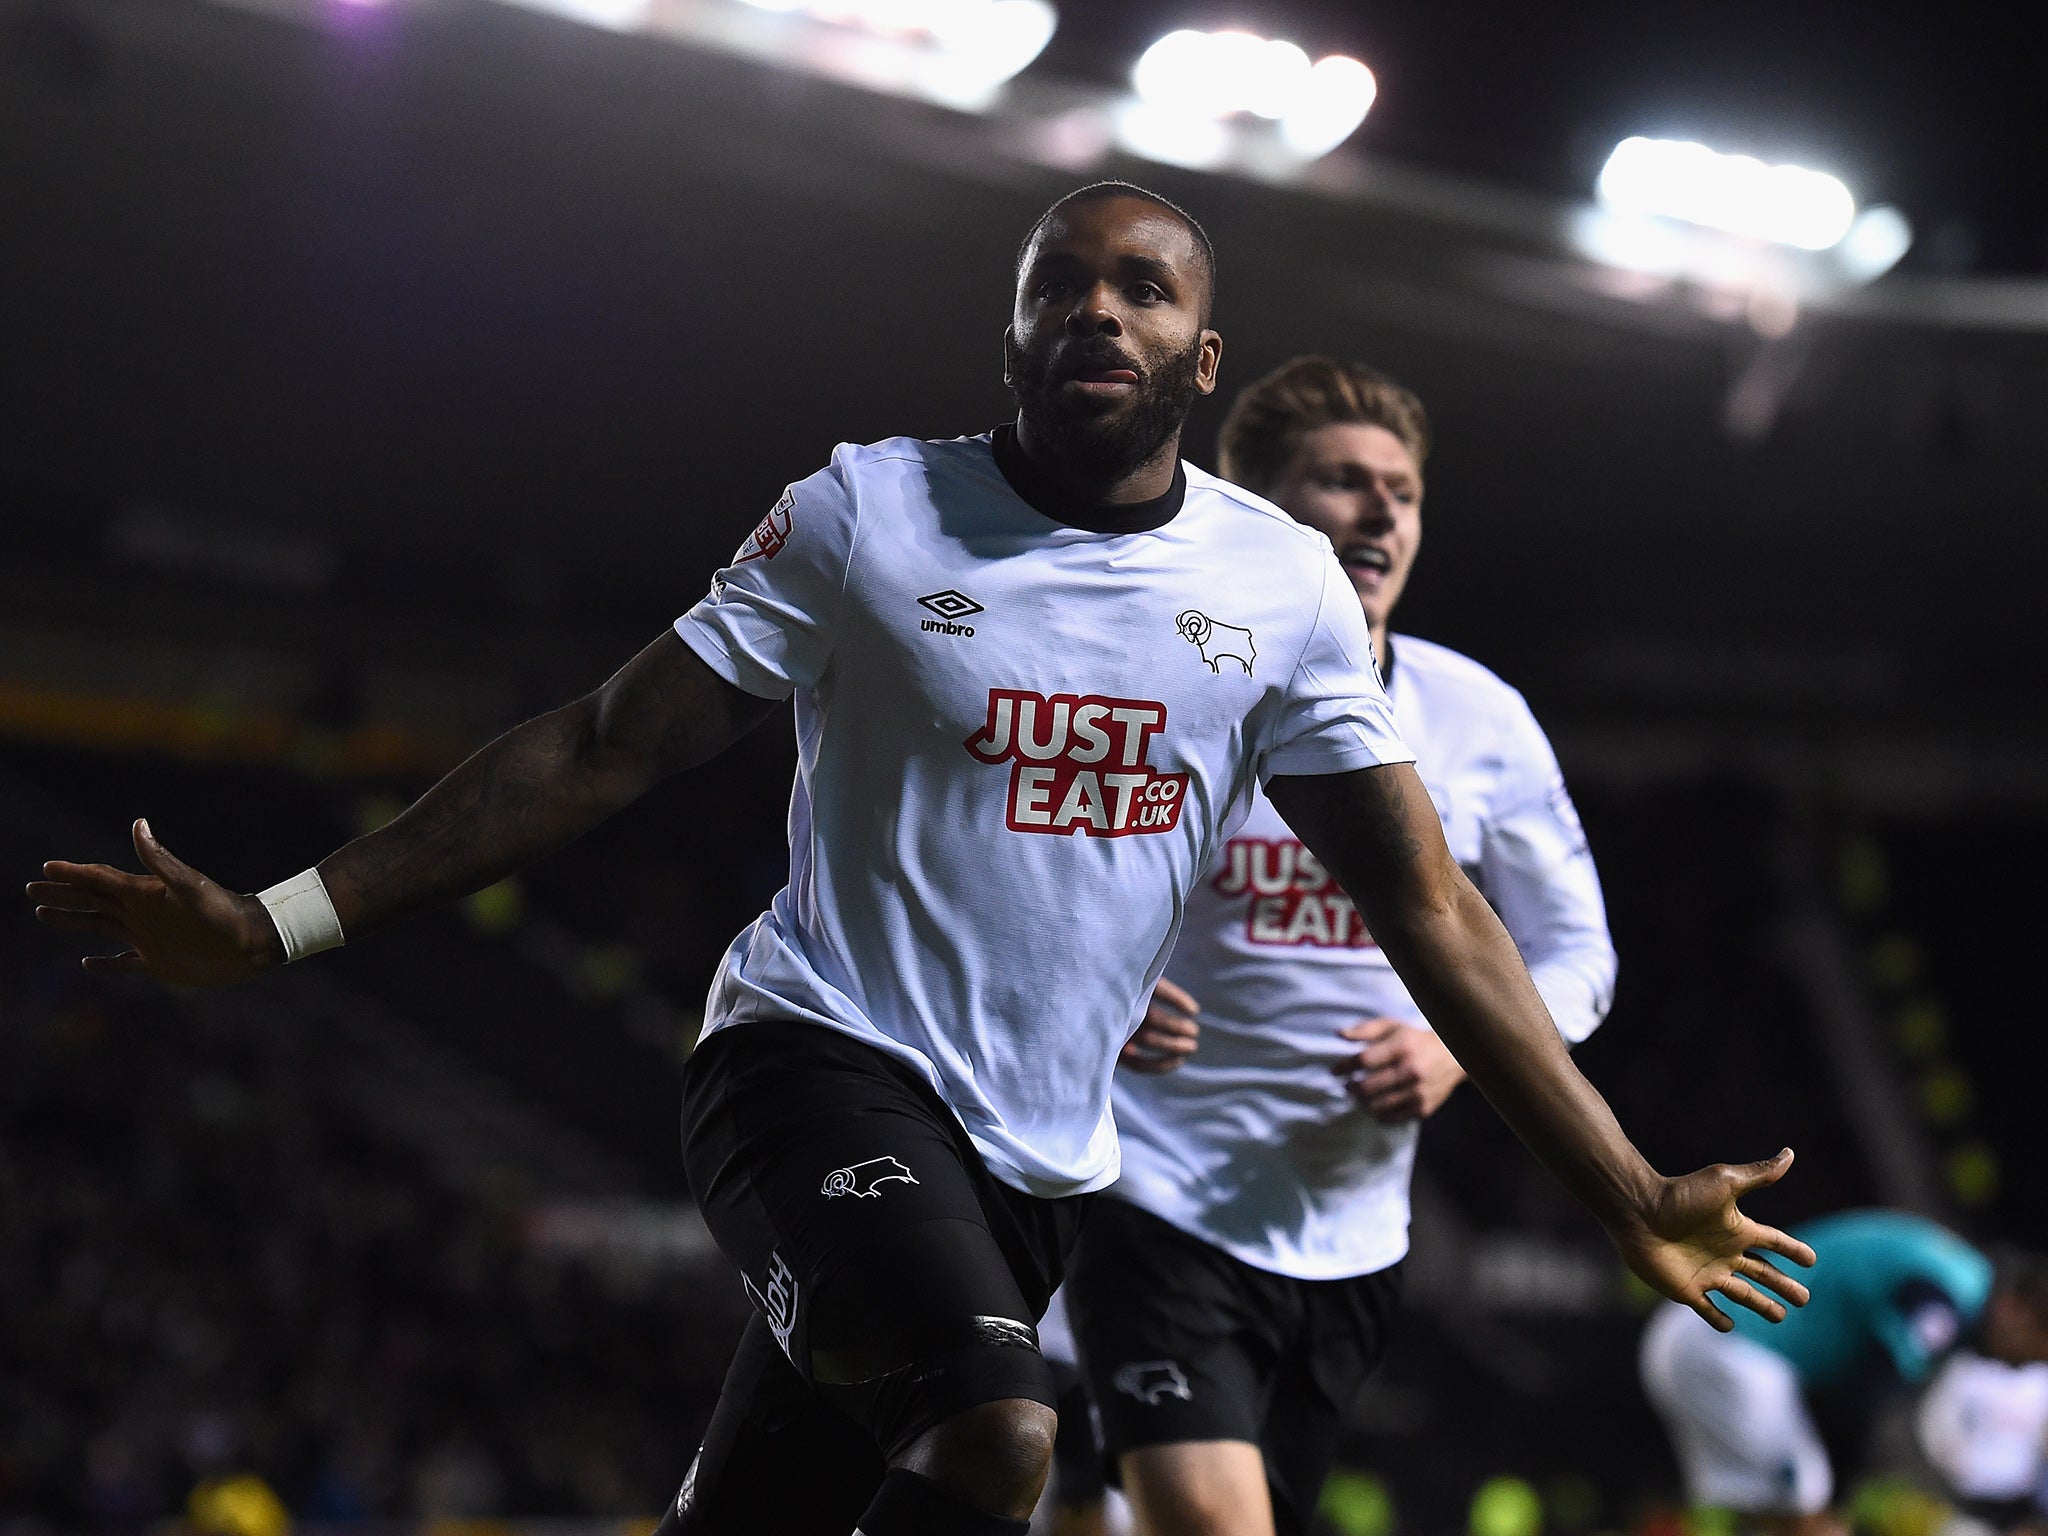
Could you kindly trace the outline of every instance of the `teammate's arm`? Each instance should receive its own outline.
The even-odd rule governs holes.
[[[1329,775],[1273,777],[1266,786],[1273,805],[1352,897],[1421,1010],[1512,1129],[1600,1220],[1631,1269],[1661,1293],[1688,1304],[1724,1332],[1733,1325],[1707,1297],[1711,1289],[1776,1321],[1784,1316],[1783,1300],[1803,1305],[1807,1289],[1749,1251],[1776,1251],[1810,1266],[1814,1254],[1804,1243],[1742,1215],[1738,1196],[1779,1179],[1792,1162],[1789,1149],[1765,1162],[1740,1166],[1716,1165],[1676,1179],[1658,1175],[1628,1140],[1600,1093],[1579,1073],[1504,927],[1450,857],[1434,807],[1412,765],[1397,764]]]
[[[1447,1046],[1430,1030],[1391,1016],[1363,1018],[1337,1031],[1339,1039],[1362,1047],[1333,1064],[1332,1071],[1345,1081],[1347,1091],[1367,1111],[1388,1125],[1408,1123],[1428,1118],[1441,1108],[1468,1075]]]
[[[491,884],[520,865],[564,845],[624,807],[662,778],[716,755],[765,717],[774,703],[726,683],[671,630],[660,636],[595,692],[503,733],[464,761],[390,824],[339,849],[317,866],[345,933],[355,934]],[[124,952],[85,959],[87,970],[144,974],[185,985],[227,985],[282,963],[285,953],[269,915],[255,897],[232,893],[168,853],[139,821],[133,839],[147,875],[135,875],[107,866],[51,862],[27,892],[45,924],[121,941]]]
[[[1479,880],[1519,948],[1565,1040],[1576,1045],[1598,1029],[1612,1001],[1617,967],[1599,878],[1585,832],[1546,738],[1525,709],[1505,722],[1503,749],[1511,764],[1500,785],[1500,800],[1481,824]]]
[[[1509,932],[1563,1039],[1576,1046],[1598,1028],[1612,999],[1617,964],[1592,855],[1548,745],[1534,719],[1522,712],[1509,733],[1521,801],[1482,822],[1479,877],[1487,897]],[[1390,1124],[1423,1119],[1438,1110],[1467,1074],[1434,1033],[1391,1018],[1373,1018],[1345,1027],[1339,1036],[1363,1047],[1334,1066],[1352,1094],[1371,1113]]]

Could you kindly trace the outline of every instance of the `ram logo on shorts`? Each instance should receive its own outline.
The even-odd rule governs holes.
[[[1198,648],[1202,658],[1213,673],[1220,673],[1223,660],[1235,662],[1246,676],[1251,676],[1256,655],[1252,634],[1248,629],[1220,621],[1198,610],[1189,609],[1179,614],[1175,622],[1179,633]]]
[[[1170,1360],[1125,1363],[1114,1373],[1112,1381],[1115,1388],[1151,1406],[1157,1406],[1164,1397],[1173,1396],[1185,1401],[1191,1400],[1192,1394],[1188,1381],[1177,1363]]]
[[[851,1195],[857,1198],[879,1198],[881,1184],[897,1180],[914,1186],[918,1183],[905,1164],[892,1156],[885,1156],[838,1169],[826,1175],[820,1193],[829,1198]]]

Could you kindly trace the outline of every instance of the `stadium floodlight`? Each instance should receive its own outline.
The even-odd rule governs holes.
[[[1126,149],[1152,160],[1189,169],[1209,170],[1221,167],[1231,158],[1232,140],[1227,124],[1207,116],[1160,107],[1140,99],[1124,101],[1112,118],[1116,136]]]
[[[1905,255],[1912,242],[1912,226],[1900,210],[1889,205],[1875,205],[1858,214],[1833,254],[1852,281],[1868,282],[1888,271]]]
[[[847,55],[838,62],[852,76],[874,73],[873,84],[885,90],[906,83],[921,95],[966,108],[985,105],[1005,82],[1029,65],[1047,45],[1058,23],[1050,0],[836,0],[738,0],[751,9],[802,18],[816,24],[849,30],[905,52],[896,62],[886,54]],[[908,63],[905,80],[897,63]]]
[[[1839,179],[1825,173],[1791,165],[1768,165],[1752,156],[1723,154],[1696,142],[1637,137],[1623,140],[1609,156],[1596,185],[1601,202],[1617,212],[1674,219],[1748,238],[1815,251],[1831,248],[1847,234],[1856,215],[1855,200]]]
[[[1359,61],[1343,55],[1331,55],[1317,61],[1309,73],[1306,88],[1280,122],[1282,137],[1304,157],[1317,157],[1338,146],[1360,126],[1377,96],[1376,80],[1369,68]]]
[[[1237,30],[1208,32],[1182,28],[1161,38],[1142,53],[1131,74],[1136,97],[1119,116],[1119,134],[1132,151],[1176,164],[1210,166],[1229,160],[1235,138],[1229,120],[1251,118],[1276,125],[1279,143],[1295,163],[1316,158],[1335,148],[1361,124],[1377,93],[1372,71],[1357,60],[1335,54],[1314,63],[1297,44]]]
[[[878,92],[921,99],[965,110],[986,110],[994,104],[1003,85],[1040,55],[1058,25],[1052,0],[504,0],[508,3],[615,31],[668,35],[681,41],[836,80]]]
[[[652,0],[511,0],[516,4],[562,16],[585,24],[616,32],[639,31],[645,23]]]

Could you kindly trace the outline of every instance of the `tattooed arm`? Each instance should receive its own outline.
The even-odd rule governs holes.
[[[760,721],[774,704],[726,684],[673,631],[663,633],[597,691],[507,732],[472,755],[385,828],[350,843],[318,865],[345,932],[356,933],[490,884],[531,859],[565,845],[632,802],[662,778],[715,756]]]
[[[1276,776],[1266,787],[1276,809],[1349,893],[1425,1017],[1503,1118],[1538,1158],[1600,1219],[1631,1268],[1661,1293],[1687,1303],[1724,1331],[1732,1325],[1705,1296],[1711,1288],[1775,1321],[1785,1314],[1778,1296],[1803,1305],[1807,1289],[1747,1251],[1761,1247],[1812,1264],[1811,1250],[1786,1235],[1746,1219],[1736,1207],[1738,1196],[1777,1180],[1791,1164],[1790,1150],[1760,1164],[1714,1166],[1674,1180],[1657,1175],[1627,1138],[1606,1102],[1576,1067],[1499,918],[1452,860],[1428,794],[1412,766],[1403,764],[1328,776]]]
[[[512,729],[478,750],[387,826],[333,852],[318,867],[345,932],[352,935],[488,885],[530,860],[566,844],[627,805],[661,778],[714,756],[764,718],[773,703],[726,684],[672,632],[665,632],[594,693]],[[268,915],[253,897],[232,893],[172,856],[139,821],[134,830],[136,851],[149,874],[137,876],[102,865],[50,863],[28,892],[45,924],[119,940],[128,947],[122,954],[87,957],[88,970],[145,974],[186,985],[222,985],[281,964],[284,952]]]

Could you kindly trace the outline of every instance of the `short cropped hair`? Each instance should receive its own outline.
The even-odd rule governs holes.
[[[1340,422],[1381,426],[1401,441],[1421,468],[1432,444],[1426,411],[1416,395],[1387,376],[1364,365],[1323,356],[1299,356],[1244,388],[1230,407],[1220,433],[1220,465],[1225,478],[1260,494],[1273,488],[1305,433]]]
[[[1202,312],[1205,324],[1214,304],[1217,276],[1217,264],[1213,244],[1201,224],[1183,208],[1164,196],[1132,183],[1119,180],[1105,180],[1083,186],[1059,198],[1042,213],[1029,229],[1017,248],[1014,265],[1016,278],[1021,279],[1031,249],[1048,223],[1065,209],[1076,204],[1115,198],[1133,198],[1151,203],[1167,212],[1183,225],[1195,241],[1208,285],[1208,299]]]

